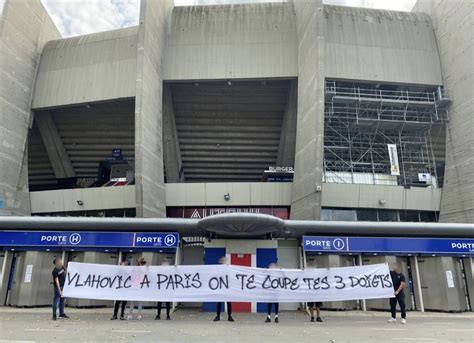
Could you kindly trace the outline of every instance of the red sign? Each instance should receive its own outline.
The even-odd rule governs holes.
[[[282,219],[289,219],[289,207],[167,207],[167,217],[176,218],[182,218],[201,219],[210,216],[218,214],[229,213],[252,213],[272,215]]]

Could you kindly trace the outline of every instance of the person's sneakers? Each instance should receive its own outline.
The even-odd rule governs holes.
[[[65,314],[63,314],[59,316],[60,318],[69,319],[70,317]]]
[[[120,318],[120,320],[125,320],[125,319],[124,315],[121,315]]]
[[[271,318],[269,317],[267,317],[265,321],[265,323],[270,323],[271,322]]]
[[[133,318],[133,316],[129,314],[128,316],[127,314],[126,320],[132,320]]]
[[[220,317],[218,316],[217,316],[212,320],[215,322],[220,321]]]
[[[56,321],[57,319],[56,315],[55,317],[54,315],[52,318],[53,321]]]
[[[407,319],[403,318],[402,317],[401,324],[406,324],[406,320]]]
[[[117,316],[113,315],[111,318],[111,320],[117,320]]]
[[[275,323],[279,323],[279,319],[277,316],[274,320]]]
[[[156,315],[155,320],[160,320],[161,319],[160,315]]]
[[[315,322],[314,316],[313,318],[312,316],[310,321],[312,322]]]
[[[142,315],[138,315],[137,318],[137,320],[142,320]]]
[[[232,316],[228,316],[228,321],[230,322],[234,322],[234,320]]]
[[[316,320],[318,322],[323,322],[322,318],[321,317],[317,317]]]
[[[168,315],[167,314],[166,320],[171,320],[171,317]]]
[[[396,318],[390,318],[388,321],[388,323],[395,323],[396,322]]]

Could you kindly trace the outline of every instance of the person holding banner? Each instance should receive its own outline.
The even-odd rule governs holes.
[[[391,298],[390,297],[391,318],[387,321],[390,323],[396,322],[396,306],[398,302],[401,312],[401,323],[406,325],[406,310],[404,290],[406,286],[405,276],[401,272],[401,268],[399,264],[395,263],[391,272],[390,273],[395,293],[395,297]]]
[[[220,317],[224,303],[222,302],[218,302],[217,305],[216,312],[216,316],[213,321],[215,322],[220,321]],[[230,322],[234,322],[234,320],[232,316],[232,306],[231,302],[227,302],[227,306],[228,320]],[[226,258],[227,257],[223,256],[219,259],[219,262],[217,263],[224,265],[226,264]]]
[[[141,301],[130,301],[129,312],[127,316],[127,320],[132,320],[133,318],[133,312],[135,307],[137,307],[137,320],[141,320],[142,318],[143,304]],[[133,273],[131,278],[132,282],[132,287],[140,288],[140,283],[143,279],[143,272],[141,269],[134,274]],[[145,267],[147,263],[145,259],[143,257],[137,260],[137,262],[139,266],[141,266]]]
[[[155,320],[160,320],[161,318],[162,302],[160,301],[158,302],[157,303],[157,314],[155,318]],[[166,320],[171,320],[170,314],[171,306],[171,302],[167,302],[165,303],[166,309]],[[169,262],[167,260],[163,260],[161,264],[161,266],[169,266]]]
[[[323,303],[321,302],[308,302],[307,305],[310,311],[311,317],[311,322],[315,322],[315,318],[314,315],[316,311],[316,321],[319,322],[323,322],[323,321],[320,316],[320,308],[321,308]]]
[[[113,315],[111,318],[111,320],[117,320],[118,311],[121,304],[121,309],[120,320],[124,320],[125,318],[125,316],[124,315],[127,302],[127,301],[120,300],[116,300],[114,306],[114,310]],[[128,261],[124,261],[120,264],[123,266],[128,266],[129,264],[129,262]]]
[[[271,316],[272,306],[274,307],[275,319],[274,318],[275,323],[279,323],[278,315],[279,311],[279,304],[277,303],[268,303],[267,306],[267,317],[265,321],[265,323],[270,323],[271,321]],[[268,268],[271,269],[277,269],[278,267],[277,263],[273,263],[275,262],[271,263],[270,264]]]
[[[64,312],[64,303],[65,299],[62,295],[62,291],[66,280],[66,271],[63,265],[63,261],[59,258],[55,258],[53,261],[54,266],[55,266],[52,272],[53,279],[54,295],[53,301],[52,308],[53,313],[52,320],[57,320],[57,308],[59,303],[59,317],[65,319],[69,318]]]

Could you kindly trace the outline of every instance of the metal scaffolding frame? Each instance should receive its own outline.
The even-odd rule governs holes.
[[[325,97],[324,182],[353,183],[393,184],[408,186],[426,186],[426,182],[419,182],[418,173],[428,173],[438,181],[436,163],[432,146],[430,131],[433,125],[447,120],[447,107],[450,98],[441,87],[426,87],[353,83],[338,81],[326,81]],[[400,168],[400,177],[391,176],[390,161],[387,144],[396,144]]]

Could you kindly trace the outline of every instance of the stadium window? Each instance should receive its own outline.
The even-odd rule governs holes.
[[[356,211],[357,215],[357,221],[378,221],[377,212],[377,210],[363,209],[359,209]]]
[[[346,210],[334,209],[333,212],[334,220],[337,221],[357,221],[357,217],[356,212],[355,210]]]
[[[324,221],[331,221],[332,219],[332,211],[331,209],[323,208],[321,210],[321,220]]]
[[[421,222],[437,222],[436,212],[428,211],[420,211],[420,218]]]
[[[392,221],[399,221],[398,216],[398,212],[394,210],[378,210],[378,215],[379,221],[385,221],[383,222]]]
[[[419,212],[417,211],[412,211],[404,210],[406,211],[401,211],[399,212],[400,216],[400,221],[403,222],[419,222]]]

